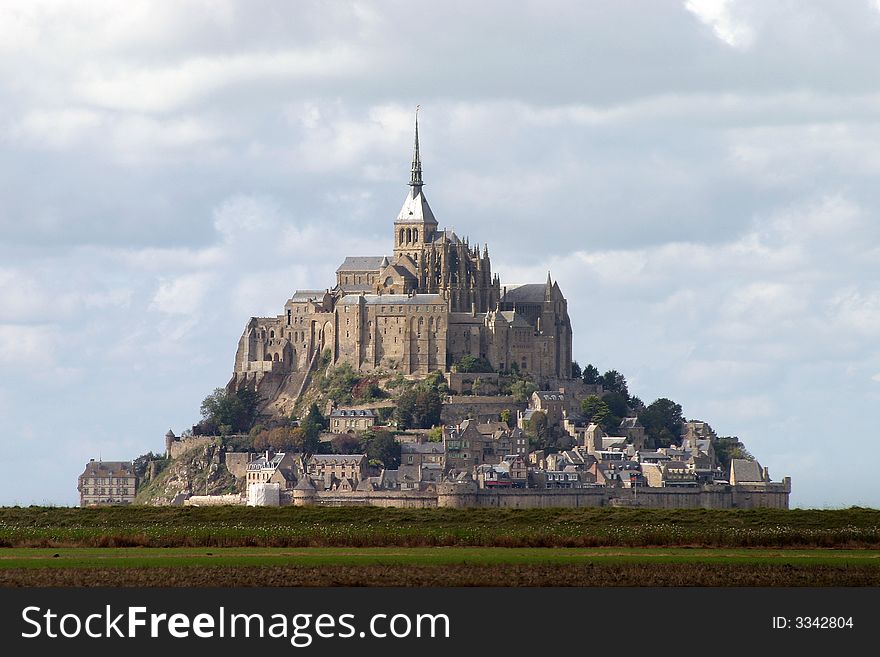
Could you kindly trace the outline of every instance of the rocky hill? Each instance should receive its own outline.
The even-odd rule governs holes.
[[[135,504],[160,505],[169,505],[177,498],[188,494],[199,495],[209,494],[215,495],[240,492],[239,484],[223,463],[221,457],[221,446],[217,441],[202,445],[197,445],[172,458],[167,466],[153,477],[146,480],[138,492],[135,500]]]

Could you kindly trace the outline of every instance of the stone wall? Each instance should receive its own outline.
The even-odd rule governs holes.
[[[244,502],[241,495],[237,494],[226,494],[224,495],[207,495],[191,496],[183,502],[184,506],[215,506],[238,505],[242,505]]]
[[[169,446],[169,457],[172,459],[178,458],[183,454],[197,447],[203,447],[215,442],[219,445],[220,438],[211,436],[191,436],[189,437],[183,437],[177,440],[172,441]]]
[[[441,419],[444,425],[458,424],[465,419],[471,417],[480,421],[497,421],[502,410],[509,409],[514,419],[518,410],[523,410],[527,407],[525,402],[518,402],[514,396],[474,396],[462,395],[447,397],[442,407]]]
[[[482,490],[441,484],[439,493],[416,491],[316,491],[294,497],[294,504],[325,506],[369,506],[415,508],[553,508],[624,507],[673,509],[682,508],[730,509],[735,508],[774,508],[787,509],[790,490],[790,479],[781,483],[747,486],[718,485],[699,488],[641,488],[636,490],[615,488]]]
[[[246,452],[225,452],[224,457],[224,462],[229,472],[237,479],[246,477],[248,463],[262,455],[260,453]]]
[[[438,495],[434,492],[408,491],[316,491],[312,497],[311,505],[322,506],[368,506],[406,508],[437,508]]]

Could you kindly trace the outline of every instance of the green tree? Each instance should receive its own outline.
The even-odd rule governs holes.
[[[582,378],[585,384],[592,385],[599,384],[601,378],[599,370],[593,364],[589,364],[583,368],[582,374]]]
[[[443,430],[442,426],[435,426],[429,430],[427,434],[429,442],[434,442],[439,443],[443,442]]]
[[[381,462],[386,469],[397,469],[400,465],[401,447],[392,434],[386,431],[377,431],[368,440],[366,446],[366,453],[369,460],[373,460]]]
[[[505,423],[512,428],[511,419],[511,413],[510,409],[503,409],[499,415],[499,420]]]
[[[754,458],[745,447],[743,443],[735,436],[725,436],[716,438],[713,442],[716,459],[720,467],[725,471],[729,469],[731,459],[738,458],[743,458],[749,460],[754,460]]]
[[[480,377],[476,377],[473,381],[471,390],[473,395],[478,396],[480,392],[482,385],[482,380]]]
[[[340,454],[354,454],[361,453],[362,446],[360,438],[354,434],[344,433],[334,436],[330,442],[333,453]]]
[[[548,428],[547,417],[545,413],[541,411],[534,411],[528,421],[528,427],[529,431],[537,440],[541,444],[545,443],[548,433]]]
[[[581,401],[581,410],[584,417],[588,422],[594,422],[601,425],[606,419],[610,413],[608,406],[601,398],[596,395],[590,395]]]
[[[256,422],[260,400],[256,391],[246,388],[231,392],[223,388],[217,388],[202,401],[200,408],[202,419],[198,426],[201,434],[219,433],[223,434],[236,433],[247,433]]]
[[[312,403],[307,414],[300,423],[300,427],[303,433],[303,444],[302,452],[308,454],[313,454],[318,452],[320,440],[319,439],[320,433],[326,426],[324,417],[320,412],[316,403]]]
[[[537,386],[531,381],[527,379],[518,379],[511,384],[510,389],[511,394],[515,397],[516,401],[521,403],[526,402],[537,389]]]
[[[676,442],[680,435],[682,423],[684,419],[681,406],[668,398],[660,398],[648,405],[638,416],[639,422],[645,427],[646,437],[646,445],[654,449],[667,447]]]
[[[491,364],[487,359],[470,355],[463,355],[455,364],[455,368],[458,373],[490,373],[495,371]]]
[[[621,418],[626,416],[629,409],[628,406],[628,398],[624,394],[617,392],[608,392],[603,395],[602,399],[608,406],[610,414]]]
[[[631,396],[628,403],[631,409],[637,413],[642,411],[645,407],[645,405],[639,397],[635,396]]]
[[[582,376],[582,371],[580,366],[577,361],[572,361],[571,372],[571,378],[576,379],[580,379]]]
[[[603,374],[600,381],[605,391],[619,393],[628,398],[628,392],[626,380],[622,374],[615,370],[609,370]]]

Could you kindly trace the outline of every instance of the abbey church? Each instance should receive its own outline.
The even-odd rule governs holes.
[[[548,274],[546,282],[502,285],[498,275],[492,273],[488,246],[473,246],[450,230],[440,228],[424,194],[417,119],[409,192],[393,224],[393,255],[347,256],[337,269],[335,285],[321,290],[299,290],[287,301],[280,316],[250,319],[239,341],[230,389],[252,386],[272,395],[284,389],[293,398],[323,354],[334,365],[346,363],[361,371],[384,371],[423,376],[434,370],[447,371],[464,355],[484,358],[499,372],[514,366],[540,380],[569,378],[571,372],[572,334],[566,299]]]

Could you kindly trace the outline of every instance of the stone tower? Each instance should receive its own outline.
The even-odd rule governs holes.
[[[398,216],[394,223],[394,256],[406,255],[418,266],[421,262],[425,245],[433,241],[438,225],[423,192],[422,170],[419,151],[418,112],[417,108],[415,123],[415,138],[411,172],[410,189]]]

